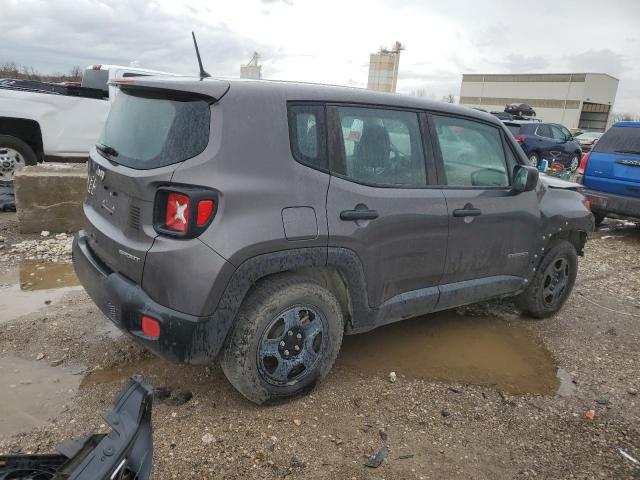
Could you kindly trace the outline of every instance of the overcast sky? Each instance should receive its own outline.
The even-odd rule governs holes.
[[[248,62],[254,50],[261,54],[264,78],[366,86],[369,55],[382,46],[391,47],[397,39],[407,46],[401,55],[398,91],[408,93],[423,89],[428,96],[438,99],[449,93],[459,95],[462,73],[557,72],[603,72],[621,79],[614,110],[640,113],[640,0],[540,0],[534,1],[422,0],[238,0],[234,1],[96,0],[0,0],[0,62],[11,61],[34,67],[43,73],[68,72],[73,66],[100,63],[128,64],[135,60],[140,66],[185,74],[198,72],[189,31],[196,31],[206,69],[214,76],[239,76],[239,64]]]

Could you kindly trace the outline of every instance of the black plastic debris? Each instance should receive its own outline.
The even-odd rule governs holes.
[[[385,445],[373,455],[369,459],[365,465],[370,468],[377,468],[381,465],[388,453],[388,449]]]
[[[14,188],[13,183],[0,182],[0,211],[15,211],[16,209]]]
[[[116,398],[111,410],[103,416],[113,430],[107,434],[93,434],[67,440],[58,446],[58,454],[0,456],[0,480],[117,480],[125,479],[148,480],[152,469],[153,450],[151,420],[152,396],[152,388],[139,377],[135,376]]]

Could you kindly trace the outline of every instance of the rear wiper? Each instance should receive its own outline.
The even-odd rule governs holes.
[[[640,155],[640,151],[638,150],[614,150],[615,153],[630,154],[635,154]]]
[[[107,145],[99,143],[97,143],[96,146],[97,150],[104,154],[114,157],[117,157],[119,154],[117,150]]]

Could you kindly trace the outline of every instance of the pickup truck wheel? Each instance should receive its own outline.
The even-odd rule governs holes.
[[[516,304],[525,314],[535,318],[544,318],[554,315],[561,308],[571,292],[574,285],[577,273],[577,255],[574,245],[561,239],[552,243],[542,260],[531,282],[525,291],[516,298]]]
[[[0,181],[13,181],[15,172],[27,165],[37,165],[37,156],[31,147],[19,138],[9,135],[0,135]]]
[[[240,308],[235,325],[226,342],[221,357],[221,365],[225,375],[232,385],[249,400],[258,404],[271,403],[309,391],[328,373],[336,358],[342,341],[344,326],[343,314],[336,298],[332,293],[311,279],[291,274],[280,274],[262,281],[251,291]]]

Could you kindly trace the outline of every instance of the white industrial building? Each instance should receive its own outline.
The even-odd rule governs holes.
[[[525,103],[531,105],[536,112],[537,118],[547,122],[559,123],[569,128],[587,129],[593,131],[604,131],[608,126],[611,110],[615,100],[619,80],[607,74],[595,73],[568,73],[564,74],[463,74],[460,97],[460,104],[471,107],[475,107],[490,111],[503,111],[506,105],[512,103]]]
[[[392,50],[381,48],[378,53],[370,55],[369,71],[367,88],[372,90],[395,93],[397,83],[400,53],[404,48],[401,43],[396,41]]]

